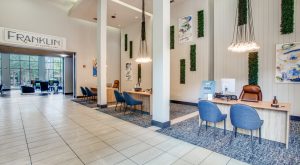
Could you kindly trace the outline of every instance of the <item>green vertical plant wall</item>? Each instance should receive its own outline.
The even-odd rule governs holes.
[[[129,51],[129,55],[130,59],[133,58],[133,41],[130,41],[129,45],[130,43],[129,47],[130,45]]]
[[[238,5],[238,26],[244,25],[247,24],[248,7],[248,0],[239,0]]]
[[[289,34],[294,32],[294,0],[281,0],[281,34]]]
[[[251,52],[249,53],[248,64],[249,70],[248,77],[248,81],[249,85],[257,85],[258,83],[258,52]]]
[[[196,45],[191,45],[190,50],[190,71],[196,71]]]
[[[128,49],[128,34],[125,34],[125,46],[124,44],[125,48],[125,51],[129,50]]]
[[[138,64],[138,81],[141,80],[141,73],[142,75],[141,70],[141,64]]]
[[[200,11],[198,11],[198,38],[203,37],[204,37],[204,11],[202,10]]]
[[[185,59],[181,59],[180,62],[180,84],[185,84],[185,72],[186,68]]]
[[[176,27],[172,26],[170,28],[170,49],[174,49],[175,47],[175,28]]]

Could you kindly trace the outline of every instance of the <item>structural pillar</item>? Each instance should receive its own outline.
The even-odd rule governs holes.
[[[107,0],[98,0],[97,7],[97,20],[98,18],[97,25],[97,105],[101,108],[106,108],[107,106],[106,84],[107,80],[106,81],[107,71],[106,65],[107,47]]]
[[[170,126],[170,0],[153,0],[153,44],[152,42],[153,50],[153,89],[152,114],[153,112],[152,125],[164,128]]]

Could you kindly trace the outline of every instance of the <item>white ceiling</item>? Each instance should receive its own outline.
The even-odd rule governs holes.
[[[128,25],[133,24],[131,23],[141,22],[141,17],[142,13],[129,8],[119,4],[111,0],[108,0],[108,25],[113,27],[120,28],[125,27]],[[71,9],[69,12],[69,16],[89,21],[93,22],[97,22],[93,19],[97,17],[97,0],[79,0]],[[140,9],[142,8],[142,0],[120,0],[120,1],[137,8]],[[152,0],[145,0],[145,6],[146,12],[151,13],[152,13]],[[175,3],[180,3],[187,0],[175,0]],[[75,1],[73,0],[53,0],[58,2],[61,3],[60,1]],[[110,17],[116,14],[116,18],[112,18]],[[150,18],[150,17],[146,15],[146,18]]]

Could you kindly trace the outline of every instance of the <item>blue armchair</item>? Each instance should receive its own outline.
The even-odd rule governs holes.
[[[129,105],[131,110],[133,106],[140,105],[141,107],[141,113],[143,113],[143,102],[139,100],[134,99],[131,95],[126,92],[123,92],[124,99],[126,104],[124,112],[125,115],[127,109],[127,105],[128,107]]]
[[[83,95],[83,99],[84,101],[87,96],[87,93],[85,89],[82,87],[80,87],[82,95]]]
[[[89,98],[94,99],[97,95],[97,93],[93,93],[89,88],[85,87],[86,92],[87,94],[87,98]]]
[[[115,111],[116,111],[118,104],[121,103],[120,111],[121,109],[122,111],[122,106],[124,102],[125,104],[125,100],[123,96],[119,91],[115,90],[114,89],[114,93],[116,101],[117,102],[115,107]]]
[[[251,143],[252,153],[253,151],[253,130],[255,130],[259,129],[259,144],[261,144],[261,128],[263,124],[263,120],[261,120],[258,114],[255,109],[247,105],[239,104],[235,104],[237,105],[232,105],[230,109],[230,114],[231,122],[233,126],[233,133],[229,143],[231,143],[233,138],[233,134],[236,138],[237,130],[239,128],[252,131],[251,132]]]
[[[204,101],[199,101],[198,105],[200,121],[199,119],[199,125],[198,136],[199,136],[201,128],[203,121],[206,121],[206,131],[207,129],[207,123],[210,122],[214,123],[214,138],[215,140],[215,135],[216,123],[223,121],[224,121],[224,136],[226,133],[226,120],[227,116],[226,114],[222,114],[218,107],[213,103],[209,101],[206,101],[202,100]]]

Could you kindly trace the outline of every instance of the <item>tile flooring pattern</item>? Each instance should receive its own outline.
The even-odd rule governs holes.
[[[236,159],[245,162],[255,165],[263,165],[267,164],[274,165],[290,164],[292,165],[296,164],[300,164],[300,122],[292,121],[291,123],[290,132],[289,149],[287,150],[284,144],[264,139],[262,139],[262,144],[258,144],[258,138],[254,138],[255,145],[253,155],[251,149],[250,136],[246,135],[238,134],[237,138],[234,138],[232,143],[229,144],[232,133],[231,131],[227,131],[226,137],[223,133],[223,129],[214,129],[210,126],[206,132],[205,126],[203,124],[199,137],[198,134],[198,130],[199,116],[192,118],[173,125],[169,128],[158,130],[160,132],[166,135],[171,136],[175,138],[184,140],[185,141],[225,155]],[[216,135],[216,139],[212,138],[215,130]]]
[[[0,98],[0,164],[15,164],[19,165],[26,164],[59,164],[63,165],[92,164],[121,164],[126,165],[143,164],[154,165],[161,164],[165,165],[170,164],[180,165],[199,164],[218,164],[241,165],[244,163],[231,158],[162,134],[155,132],[151,128],[143,128],[130,123],[73,102],[68,98],[60,95],[56,96],[51,95],[46,97],[33,96],[4,99]]]

